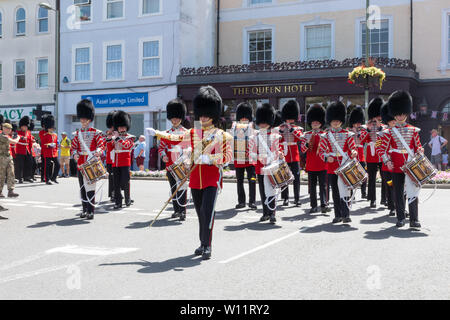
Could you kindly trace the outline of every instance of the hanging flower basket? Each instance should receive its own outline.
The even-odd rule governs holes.
[[[381,91],[382,85],[384,80],[385,82],[386,74],[382,70],[373,66],[369,67],[363,65],[354,68],[348,75],[348,82],[356,85],[364,87],[367,85],[370,87],[375,86],[379,86]]]

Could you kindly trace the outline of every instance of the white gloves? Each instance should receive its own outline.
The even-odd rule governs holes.
[[[56,144],[55,143],[51,143],[47,145],[51,148],[55,148],[56,146]]]
[[[202,155],[201,154],[200,159],[201,164],[206,164],[210,165],[212,163],[211,159],[209,155]]]
[[[156,135],[156,130],[153,128],[146,128],[146,131],[149,135],[154,136]]]

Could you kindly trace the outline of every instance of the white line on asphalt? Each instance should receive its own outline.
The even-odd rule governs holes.
[[[13,206],[22,207],[26,206],[26,204],[18,203],[10,203],[8,202],[7,206]]]
[[[47,253],[43,252],[45,253],[39,253],[14,262],[8,264],[1,267],[0,266],[0,271],[4,271],[8,269],[16,267],[41,258],[47,255]]]
[[[86,247],[74,245],[67,245],[63,247],[54,248],[46,251],[46,253],[66,253],[71,254],[90,255],[103,256],[110,255],[127,253],[139,250],[138,248],[113,248],[91,247]]]
[[[20,200],[12,199],[0,199],[0,201],[5,202],[17,202]]]
[[[69,208],[64,208],[64,210],[76,211],[80,211],[81,209],[82,208],[72,207],[67,207]]]
[[[123,208],[124,211],[141,211],[144,209],[132,208]]]
[[[66,203],[52,203],[49,205],[62,206],[71,206],[74,204]]]
[[[47,202],[37,201],[23,201],[23,203],[32,204],[43,204]]]
[[[52,206],[39,205],[35,205],[31,207],[36,208],[51,209],[55,209],[58,207]]]

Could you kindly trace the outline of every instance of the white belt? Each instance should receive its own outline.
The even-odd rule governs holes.
[[[325,154],[328,156],[336,156],[336,153],[327,153],[329,154]]]
[[[170,148],[172,149],[167,149],[168,152],[181,152],[181,148]]]
[[[357,147],[363,148],[365,146],[363,145],[357,145]]]
[[[82,153],[78,153],[78,155],[86,156],[90,155],[86,152],[80,152]]]
[[[131,150],[114,150],[115,153],[118,153],[131,152]]]
[[[290,142],[286,144],[289,146],[297,145],[297,143],[295,142]]]
[[[402,149],[404,150],[396,149],[391,149],[388,151],[393,152],[404,154],[407,154],[408,152],[409,151]]]

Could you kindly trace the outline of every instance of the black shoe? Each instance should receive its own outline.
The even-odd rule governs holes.
[[[390,216],[395,216],[396,215],[396,211],[394,210],[390,210],[389,215]]]
[[[275,223],[276,221],[276,219],[275,214],[271,214],[273,215],[270,215],[270,223]]]
[[[53,183],[58,184],[60,183],[55,179],[56,180],[52,180]]]
[[[255,210],[257,210],[257,207],[255,203],[249,203],[249,205],[248,205],[250,209]]]
[[[0,205],[0,212],[10,210],[8,208],[4,208],[4,207]]]
[[[410,221],[410,228],[417,228],[417,229],[421,228],[421,223],[420,225],[419,221]]]
[[[127,207],[131,206],[132,203],[131,200],[125,200],[125,204]]]
[[[33,183],[34,181],[35,180],[29,179],[25,179],[26,182]]]
[[[92,213],[88,213],[87,215],[87,219],[90,220],[92,220],[94,218],[94,214]]]
[[[206,260],[210,259],[211,255],[211,247],[205,247],[202,254],[202,260]]]
[[[47,185],[51,185],[54,184],[50,181],[47,181],[46,183]]]
[[[371,201],[370,206],[370,208],[376,208],[376,202],[375,201]]]
[[[195,250],[194,254],[198,256],[202,255],[204,250],[204,248],[205,247],[201,246]]]
[[[262,222],[266,221],[270,219],[270,216],[266,215],[263,215],[260,219],[259,221]]]
[[[362,194],[361,197],[363,199],[367,199],[367,194]]]
[[[328,207],[321,207],[321,213],[325,213],[324,214],[330,211],[331,209]]]
[[[21,179],[19,179],[18,183],[21,184],[23,184],[23,180]]]
[[[349,217],[345,217],[347,218],[343,218],[342,222],[344,223],[348,223],[352,222],[351,218]]]
[[[7,195],[9,199],[10,198],[14,198],[19,196],[20,195],[16,193],[12,190],[9,190]]]
[[[9,218],[1,216],[0,215],[0,220],[6,220]]]
[[[113,208],[115,210],[121,209],[122,208],[122,204],[115,204]]]
[[[295,200],[294,203],[296,207],[301,207],[301,203],[300,200]]]
[[[289,206],[289,199],[284,199],[282,206]]]
[[[405,221],[404,219],[402,220],[398,220],[396,224],[396,228],[397,227],[399,228],[404,226],[405,225]]]
[[[387,205],[387,203],[385,199],[380,201],[380,205],[388,206]]]
[[[80,218],[86,218],[87,215],[86,212],[82,212],[80,215]]]
[[[319,207],[313,207],[315,208],[311,208],[309,211],[309,213],[317,213],[319,211],[318,208]]]
[[[343,219],[341,218],[334,218],[332,221],[333,224],[338,223],[343,221]]]
[[[183,213],[180,213],[179,221],[185,221],[186,217],[186,213],[185,212],[181,212]]]
[[[409,218],[410,215],[409,214],[406,210],[404,213],[405,213],[405,217],[408,218]]]
[[[245,207],[245,203],[240,203],[236,205],[235,208],[236,209],[240,209]]]
[[[180,217],[180,214],[182,214],[178,212],[174,212],[171,217],[172,218],[176,218]]]

